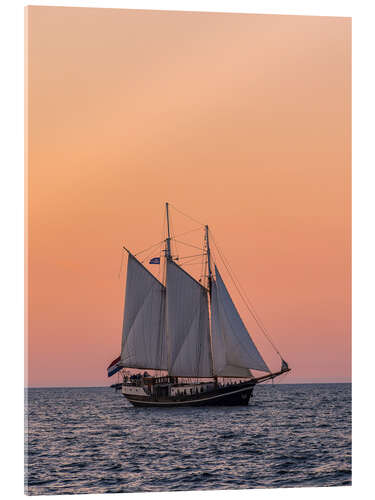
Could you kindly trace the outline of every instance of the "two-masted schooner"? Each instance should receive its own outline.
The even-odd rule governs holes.
[[[164,265],[164,276],[162,280],[157,279],[136,256],[124,247],[128,255],[125,301],[122,336],[121,355],[108,366],[108,377],[122,369],[122,395],[135,406],[159,407],[178,407],[212,405],[247,405],[255,385],[290,371],[289,367],[275,348],[282,361],[280,372],[271,372],[254,343],[231,298],[211,253],[210,246],[210,233],[208,226],[204,226],[204,247],[202,253],[205,265],[202,279],[197,280],[184,269],[177,256],[172,255],[169,206],[166,202],[166,236],[161,257],[151,258],[150,263]],[[250,370],[265,372],[256,378]],[[146,370],[157,371],[152,377]]]

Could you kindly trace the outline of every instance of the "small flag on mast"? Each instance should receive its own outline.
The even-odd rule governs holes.
[[[149,262],[149,264],[160,264],[160,257],[156,257],[152,258]]]

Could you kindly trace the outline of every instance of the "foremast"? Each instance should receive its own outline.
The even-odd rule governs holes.
[[[171,248],[170,243],[171,239],[170,232],[170,228],[169,209],[169,204],[170,203],[166,202],[166,213],[167,229],[166,248],[165,253],[166,257],[166,261],[167,260],[171,259]]]

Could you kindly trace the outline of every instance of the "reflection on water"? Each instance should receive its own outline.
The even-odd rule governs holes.
[[[188,490],[292,487],[297,486],[334,486],[351,484],[351,384],[308,384],[304,385],[270,385],[256,387],[248,407],[153,408],[133,408],[120,393],[108,388],[78,388],[32,389],[27,390],[28,407],[26,412],[26,492],[31,495],[52,494]]]

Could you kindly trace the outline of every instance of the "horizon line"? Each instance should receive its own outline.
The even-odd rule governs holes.
[[[107,388],[112,389],[111,385],[91,385],[87,386],[24,386],[24,389],[47,389],[78,388],[76,389],[83,388]],[[265,384],[261,384],[264,386],[268,385],[268,386],[272,385],[276,386],[283,385],[303,385],[326,384],[352,384],[352,381],[330,382],[324,382],[282,382],[271,384],[272,383]],[[261,385],[260,383],[256,385]]]

